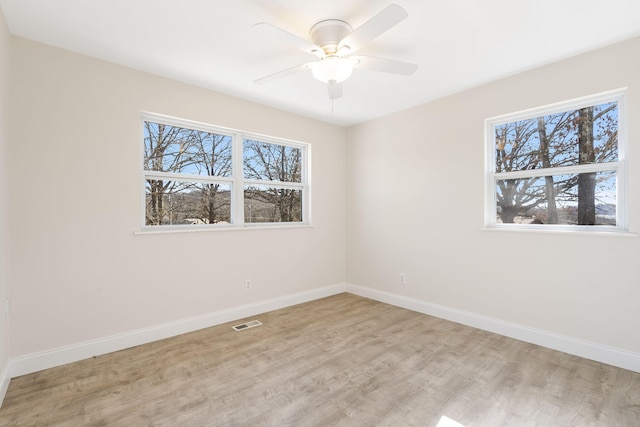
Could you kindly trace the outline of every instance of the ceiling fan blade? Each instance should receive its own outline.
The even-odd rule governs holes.
[[[299,65],[277,72],[258,79],[253,81],[254,84],[261,84],[266,83],[294,74],[298,72],[303,71],[310,69],[315,62],[311,62],[305,64]]]
[[[355,68],[369,70],[378,71],[403,75],[411,75],[417,70],[418,66],[417,64],[410,63],[399,61],[367,56],[350,56],[349,59],[352,60]]]
[[[343,88],[342,83],[337,83],[333,80],[328,81],[328,87],[329,97],[331,100],[336,99],[342,97],[343,93]]]
[[[324,51],[319,47],[309,41],[271,24],[265,22],[261,22],[253,25],[253,28],[270,37],[280,40],[301,50],[314,55],[322,59],[325,55]]]
[[[343,53],[354,52],[370,42],[380,35],[388,30],[407,17],[408,13],[400,6],[395,4],[391,4],[356,29],[349,35],[340,41],[338,45],[338,51]]]

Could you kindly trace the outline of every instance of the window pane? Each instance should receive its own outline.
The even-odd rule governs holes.
[[[244,209],[245,222],[249,223],[270,222],[302,222],[302,191],[297,189],[291,189],[277,188],[265,186],[246,186],[244,192],[245,196]]]
[[[147,180],[145,185],[146,193],[146,225],[177,225],[200,224],[217,224],[230,223],[230,202],[231,186],[224,184],[159,180]]]
[[[252,140],[243,139],[243,166],[245,178],[271,181],[290,182],[301,183],[301,172],[302,150],[298,148]]]
[[[232,141],[231,136],[212,133],[145,121],[144,126],[144,166],[146,170],[209,176],[231,177],[231,165]]]
[[[593,106],[495,126],[495,164],[496,172],[504,172],[579,165],[584,164],[613,162],[618,161],[618,102],[610,102]]]
[[[587,225],[616,225],[617,209],[617,177],[614,171],[599,172],[531,178],[496,180],[496,223]]]

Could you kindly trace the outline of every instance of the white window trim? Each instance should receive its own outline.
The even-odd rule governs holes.
[[[484,230],[532,231],[549,232],[614,235],[637,235],[628,231],[627,170],[627,120],[625,103],[627,87],[621,88],[596,94],[485,119],[485,155],[484,174],[485,178],[484,195]],[[538,169],[529,171],[504,172],[500,173],[495,172],[495,137],[494,126],[566,111],[574,110],[613,101],[618,102],[618,162],[603,163],[559,168]],[[576,173],[595,172],[600,171],[615,171],[617,178],[616,211],[617,226],[600,225],[596,226],[564,225],[547,224],[541,225],[515,224],[502,224],[496,222],[496,197],[495,182],[500,179],[511,178],[544,176]]]
[[[140,162],[141,178],[140,185],[141,197],[140,228],[133,234],[157,234],[168,233],[260,229],[305,228],[312,227],[311,210],[311,144],[292,140],[227,128],[150,112],[142,112],[140,116]],[[173,126],[231,136],[232,140],[232,177],[220,177],[152,171],[145,171],[144,166],[144,121],[159,123]],[[231,224],[215,224],[173,225],[151,226],[146,225],[146,195],[145,188],[146,180],[150,178],[169,178],[177,180],[217,183],[231,185],[233,202],[231,208]],[[243,139],[249,139],[301,149],[302,158],[301,183],[245,179],[243,175]],[[278,188],[289,188],[300,189],[302,193],[302,222],[272,222],[244,223],[244,188],[246,184],[266,185]]]

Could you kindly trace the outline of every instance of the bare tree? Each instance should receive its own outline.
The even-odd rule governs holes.
[[[145,121],[144,126],[144,164],[145,170],[163,172],[173,172],[180,171],[194,160],[188,146],[192,144],[191,134],[189,130],[164,124]],[[182,184],[171,180],[158,179],[147,179],[147,190],[150,195],[147,205],[146,225],[161,225],[168,214],[170,222],[172,220],[165,204],[165,195],[174,193]]]
[[[249,206],[249,212],[245,213],[251,216],[250,221],[256,217],[254,210],[260,210],[270,221],[289,222],[302,220],[301,203],[301,191],[297,188],[289,188],[276,183],[301,183],[302,163],[302,150],[298,148],[252,140],[245,140],[243,148],[244,158],[244,172],[246,178],[273,182],[273,185],[262,186],[253,186],[247,193],[247,198],[257,204]]]
[[[563,167],[617,161],[617,102],[603,104],[495,126],[496,154],[496,172],[524,171],[542,168],[546,170]],[[613,193],[615,183],[611,174],[594,172],[566,174],[558,173],[539,176],[499,180],[496,185],[497,207],[503,223],[513,222],[516,216],[526,217],[534,214],[543,217],[546,223],[574,221],[582,225],[597,224],[597,186],[609,187],[609,193]],[[560,219],[559,202],[562,207],[564,217]]]
[[[190,177],[169,179],[162,177],[147,179],[147,201],[146,224],[153,225],[183,223],[213,223],[223,220],[228,220],[230,216],[230,199],[229,190],[219,183],[194,180],[189,176],[211,176],[230,177],[232,166],[232,144],[230,136],[192,129],[183,128],[159,123],[145,122],[145,170],[187,175]]]
[[[231,175],[232,167],[232,157],[231,136],[216,134],[195,131],[194,139],[200,161],[195,165],[200,173],[210,176],[226,177]],[[199,218],[202,218],[204,222],[211,224],[224,220],[229,220],[230,214],[230,197],[228,191],[222,196],[221,193],[221,185],[218,183],[205,183],[200,191],[201,197],[201,203],[199,209]]]
[[[595,196],[596,178],[596,172],[582,173],[578,175],[578,224],[583,225],[592,225],[596,224]],[[577,119],[578,129],[579,164],[590,164],[595,162],[595,157],[593,133],[593,107],[587,107],[579,110]]]
[[[496,172],[522,171],[563,166],[571,162],[571,146],[570,137],[571,111],[506,124],[496,127]],[[513,223],[517,215],[526,216],[541,206],[546,206],[544,220],[548,223],[558,223],[558,215],[556,201],[558,194],[563,194],[576,183],[573,177],[561,177],[549,175],[543,178],[535,177],[501,180],[497,184],[497,200],[501,218],[503,223]]]
[[[553,176],[546,175],[545,178],[545,193],[547,205],[547,223],[554,224],[558,224],[558,215],[557,210]],[[544,117],[538,117],[537,120],[540,145],[540,157],[543,168],[551,168],[551,163],[549,153],[549,141],[546,130],[546,125]]]
[[[617,159],[617,115],[609,113],[617,109],[617,104],[613,103],[602,106],[598,109],[593,106],[579,109],[576,119],[578,136],[579,164],[589,164],[600,162],[612,161]],[[593,225],[597,223],[596,206],[596,194],[597,176],[595,172],[578,174],[578,225]]]

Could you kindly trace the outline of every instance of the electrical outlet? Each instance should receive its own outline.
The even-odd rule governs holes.
[[[252,287],[252,281],[250,279],[246,279],[245,282],[245,289],[251,289]]]
[[[405,285],[406,283],[406,278],[404,273],[400,273],[399,277],[399,281],[400,285]]]

